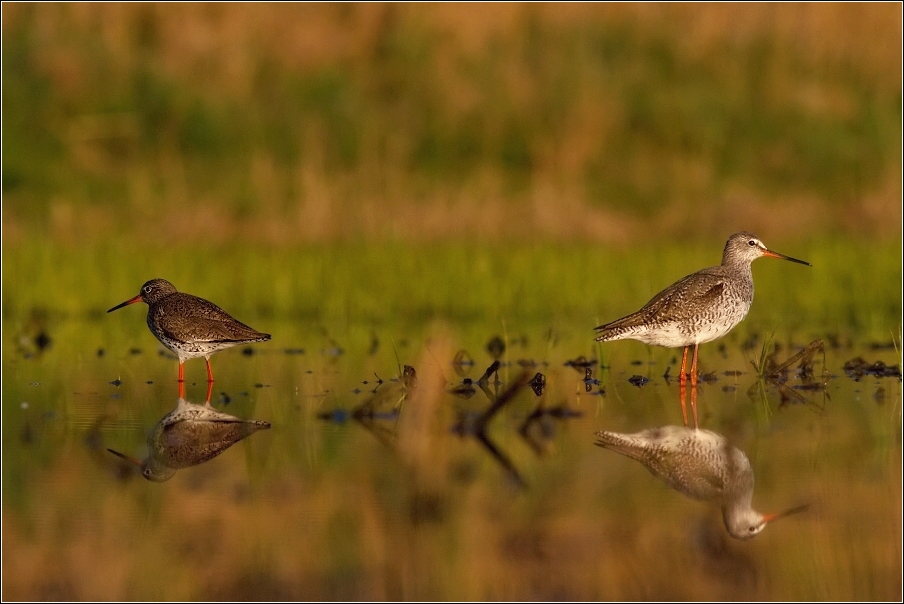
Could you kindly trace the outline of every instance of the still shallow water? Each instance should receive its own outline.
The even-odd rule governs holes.
[[[108,323],[70,321],[56,327],[43,350],[36,333],[23,335],[16,348],[4,348],[4,597],[15,599],[829,599],[897,599],[901,590],[901,378],[846,374],[844,364],[857,357],[894,366],[900,355],[888,342],[827,341],[809,360],[813,376],[800,377],[796,362],[783,377],[764,381],[752,366],[765,345],[742,330],[700,349],[699,426],[722,435],[748,458],[756,481],[751,504],[765,514],[808,504],[807,511],[777,520],[748,542],[730,538],[717,503],[697,502],[671,488],[636,461],[596,446],[595,431],[633,432],[682,423],[675,351],[625,341],[594,346],[591,330],[573,326],[484,332],[434,324],[405,330],[347,324],[335,333],[248,321],[275,334],[272,342],[214,355],[211,403],[221,413],[272,424],[199,461],[184,451],[210,446],[211,437],[169,426],[170,441],[183,451],[160,483],[143,479],[137,467],[106,450],[141,459],[149,456],[148,435],[160,439],[161,420],[180,404],[176,364],[145,329],[118,337]],[[184,401],[204,405],[207,394],[203,361],[187,361]],[[815,338],[775,334],[777,363],[785,361]],[[497,354],[500,365],[481,382]],[[169,455],[160,449],[156,465]]]

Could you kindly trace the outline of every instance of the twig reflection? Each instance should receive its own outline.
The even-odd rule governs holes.
[[[509,403],[522,388],[530,383],[529,374],[525,372],[521,373],[499,396],[494,396],[487,386],[489,377],[493,373],[498,369],[499,362],[495,361],[486,371],[478,384],[491,401],[491,405],[482,413],[476,416],[472,413],[460,412],[458,420],[452,427],[452,431],[461,437],[472,436],[486,448],[520,488],[526,488],[526,483],[510,459],[491,441],[486,432],[489,422],[503,407]]]

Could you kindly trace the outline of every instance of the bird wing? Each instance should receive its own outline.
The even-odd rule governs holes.
[[[649,302],[636,312],[596,328],[597,331],[607,331],[612,329],[625,328],[660,323],[664,321],[679,321],[697,309],[711,305],[722,295],[725,287],[725,278],[717,266],[685,277],[652,298]]]
[[[205,318],[222,321],[230,321],[235,319],[217,305],[205,299],[192,295],[179,292],[167,298],[167,306],[173,306],[178,305],[179,313],[191,318]]]
[[[153,318],[156,324],[164,333],[178,342],[184,338],[177,334],[191,333],[193,340],[200,342],[220,342],[245,341],[257,339],[269,339],[269,335],[260,332],[238,321],[217,306],[205,300],[185,294],[199,303],[185,304],[178,307],[178,312],[167,312],[167,307],[156,307]]]
[[[597,432],[598,440],[595,444],[614,451],[639,462],[653,475],[663,480],[672,488],[694,499],[705,500],[719,497],[723,491],[723,481],[718,474],[718,469],[707,463],[696,463],[693,457],[681,451],[681,447],[675,445],[694,441],[699,435],[683,436],[679,444],[669,436],[675,433],[674,427],[644,431],[645,438],[639,439],[634,435],[626,435],[608,432]],[[672,440],[671,446],[663,443]]]
[[[190,333],[192,341],[203,342],[240,342],[260,337],[264,335],[245,325],[237,322],[226,322],[206,317],[200,318],[181,315],[165,315],[157,321],[158,327],[171,338],[177,341],[185,339],[183,334]]]
[[[191,419],[175,423],[164,427],[159,437],[158,459],[166,465],[175,468],[183,468],[202,463],[215,457],[236,443],[259,430],[270,428],[270,423],[256,420],[244,420],[228,416],[206,419]]]

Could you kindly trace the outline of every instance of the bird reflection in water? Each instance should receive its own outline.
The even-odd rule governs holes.
[[[721,505],[723,520],[729,534],[736,539],[748,540],[759,534],[768,523],[782,517],[809,509],[806,505],[793,508],[781,513],[762,514],[751,508],[754,483],[753,472],[747,457],[743,452],[728,443],[724,436],[711,431],[678,426],[664,426],[630,434],[599,431],[597,445],[614,451],[640,462],[654,475],[666,481],[670,487],[694,499],[718,501]]]
[[[143,477],[152,482],[163,482],[171,478],[177,470],[201,464],[214,458],[236,443],[257,431],[270,428],[271,424],[265,421],[241,419],[215,410],[209,403],[197,404],[189,402],[180,396],[176,407],[162,418],[155,426],[148,438],[148,455],[143,462],[108,448],[110,453],[139,466]]]

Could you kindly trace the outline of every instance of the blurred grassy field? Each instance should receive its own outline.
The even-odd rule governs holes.
[[[893,3],[774,5],[467,5],[317,4],[311,5],[19,4],[3,5],[3,233],[5,246],[36,236],[80,245],[119,234],[139,242],[254,242],[281,246],[342,240],[573,239],[618,243],[748,229],[764,237],[796,233],[899,237],[901,213],[901,7]]]

